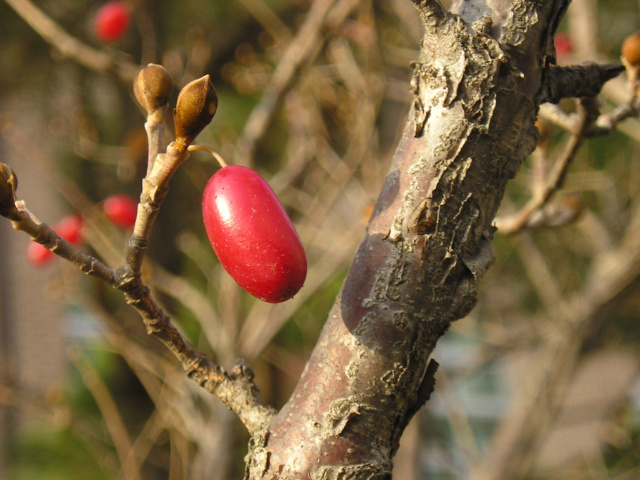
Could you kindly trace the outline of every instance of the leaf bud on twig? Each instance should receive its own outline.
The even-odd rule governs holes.
[[[136,99],[141,106],[150,114],[159,109],[164,107],[168,104],[173,85],[172,80],[168,72],[163,66],[155,64],[149,64],[138,73],[133,83],[133,89]]]
[[[15,219],[20,216],[15,205],[15,192],[17,188],[17,178],[9,166],[3,163],[0,163],[0,215],[4,216],[11,219]]]
[[[638,87],[638,83],[640,79],[640,31],[638,31],[626,37],[622,45],[621,52],[621,60],[627,72],[627,76],[632,92]]]
[[[631,65],[635,65],[640,63],[640,32],[635,32],[625,38],[621,50],[622,55],[627,62]]]
[[[216,112],[218,103],[217,94],[208,74],[189,83],[180,91],[173,114],[176,138],[176,141],[185,145],[190,145],[201,131],[210,123]]]

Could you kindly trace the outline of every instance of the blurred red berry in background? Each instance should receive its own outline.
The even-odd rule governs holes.
[[[554,41],[556,52],[559,57],[568,55],[573,52],[573,48],[570,36],[564,32],[560,32],[555,35]]]
[[[111,43],[116,41],[122,37],[126,32],[129,26],[131,18],[129,6],[123,2],[117,1],[112,1],[103,5],[96,14],[94,22],[94,30],[97,37],[102,43]]]
[[[72,214],[62,219],[54,228],[54,231],[59,235],[74,245],[77,246],[81,244],[83,240],[82,232],[83,224],[84,223],[82,217],[78,214]]]
[[[134,226],[137,214],[137,202],[132,198],[123,194],[114,194],[106,199],[103,204],[103,210],[108,220],[119,227],[126,229],[133,227]]]
[[[27,249],[27,260],[33,265],[38,267],[43,266],[49,263],[54,258],[54,254],[49,250],[38,243],[32,241],[29,245]]]

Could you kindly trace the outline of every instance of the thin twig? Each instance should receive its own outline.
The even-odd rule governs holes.
[[[148,140],[148,151],[147,176],[151,174],[155,160],[161,151],[164,130],[163,119],[166,108],[154,111],[148,114],[144,125]]]
[[[23,231],[31,236],[33,240],[39,243],[57,255],[69,261],[85,273],[100,279],[111,285],[117,284],[115,271],[94,257],[83,252],[60,236],[48,225],[39,221],[27,208],[25,202],[17,200],[16,205],[20,215],[19,219],[12,220],[12,225],[14,229]]]
[[[150,172],[143,180],[143,185],[135,225],[130,239],[126,257],[127,261],[127,268],[132,276],[139,275],[143,260],[147,250],[148,241],[152,228],[161,206],[168,192],[170,181],[177,169],[189,156],[189,151],[180,152],[172,142],[167,148],[166,153],[157,155]]]
[[[113,441],[122,468],[122,472],[126,480],[140,480],[141,476],[136,462],[131,459],[130,454],[132,445],[126,427],[115,402],[107,387],[93,367],[80,351],[78,348],[70,348],[67,353],[68,358],[71,360],[78,370],[82,377],[85,385],[91,394],[99,409],[105,424]]]
[[[584,133],[593,120],[593,116],[588,112],[586,108],[580,108],[574,133],[572,133],[564,150],[555,163],[551,171],[542,186],[536,191],[536,195],[530,199],[528,203],[517,213],[507,218],[496,218],[496,225],[501,233],[512,234],[520,231],[525,228],[534,213],[540,211],[563,185],[570,167],[585,139]]]

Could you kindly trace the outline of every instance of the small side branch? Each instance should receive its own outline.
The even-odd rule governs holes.
[[[597,117],[597,107],[595,98],[591,97],[580,100],[577,122],[569,140],[562,153],[547,176],[543,178],[534,195],[524,207],[516,214],[508,218],[496,218],[496,226],[501,233],[513,234],[542,221],[534,215],[538,213],[544,215],[543,209],[554,195],[563,185],[570,167],[585,139],[585,134]]]
[[[428,32],[439,25],[443,21],[446,19],[447,13],[445,9],[438,0],[412,0],[418,11],[423,24]]]
[[[117,288],[124,292],[127,302],[135,308],[141,316],[149,334],[158,339],[174,354],[181,364],[188,377],[217,397],[231,410],[236,413],[251,435],[263,429],[277,412],[270,407],[263,405],[259,397],[259,392],[255,384],[253,371],[241,361],[237,361],[236,365],[230,373],[220,366],[215,364],[207,357],[196,349],[179,331],[173,324],[170,318],[151,297],[147,286],[138,277],[127,278],[126,273]]]
[[[547,82],[542,93],[541,103],[549,102],[556,103],[565,98],[570,98],[593,97],[599,94],[602,87],[606,82],[616,77],[626,69],[619,63],[598,64],[590,63],[589,64],[570,66],[566,67],[562,66],[551,66],[549,70]]]

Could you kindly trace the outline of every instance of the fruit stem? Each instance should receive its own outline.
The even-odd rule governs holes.
[[[203,151],[207,152],[213,156],[219,164],[221,168],[227,167],[228,165],[224,160],[219,154],[208,147],[200,145],[191,145],[186,149],[190,152],[195,151]]]

